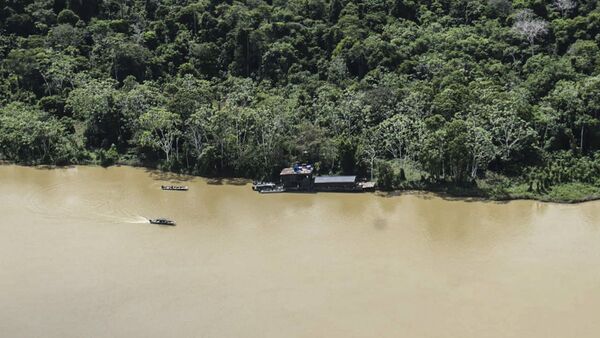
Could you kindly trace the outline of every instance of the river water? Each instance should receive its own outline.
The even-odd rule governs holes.
[[[377,196],[373,194],[257,194],[241,182],[191,179],[130,167],[47,169],[0,165],[0,335],[4,337],[485,337],[600,337],[600,203],[564,205],[524,201],[503,203],[448,200],[428,195]],[[177,179],[190,187],[190,192],[163,192],[160,185]],[[147,224],[146,217],[173,217],[179,225],[168,227]]]

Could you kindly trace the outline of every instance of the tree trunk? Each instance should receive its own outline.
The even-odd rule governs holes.
[[[475,179],[477,175],[478,165],[476,161],[474,160],[471,172],[471,178],[474,179]]]
[[[584,124],[582,124],[580,134],[580,149],[581,153],[583,153],[584,137]]]
[[[532,41],[530,41],[530,46],[532,57],[535,55],[534,46],[534,42]]]

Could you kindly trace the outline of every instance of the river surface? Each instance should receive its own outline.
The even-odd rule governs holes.
[[[524,201],[501,203],[448,200],[428,195],[378,196],[371,194],[286,194],[258,195],[239,182],[191,179],[130,167],[47,169],[0,165],[0,336],[5,337],[481,337],[600,337],[600,203],[564,205]],[[189,185],[190,192],[164,192],[159,187],[168,181]],[[176,218],[176,228],[148,224],[146,217]]]

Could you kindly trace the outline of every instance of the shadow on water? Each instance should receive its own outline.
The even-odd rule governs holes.
[[[382,191],[376,191],[374,194],[375,196],[388,199],[400,197],[405,196],[413,196],[422,199],[426,200],[430,200],[441,197],[439,194],[433,193],[425,191],[413,190],[397,190],[388,192]]]
[[[149,175],[152,179],[160,181],[169,181],[178,182],[191,181],[196,177],[188,175],[162,171],[154,169],[144,169]]]
[[[376,191],[374,195],[385,198],[390,198],[404,196],[416,196],[420,198],[427,199],[432,199],[436,196],[428,192],[416,190],[396,190],[394,191],[387,192],[381,191]]]
[[[33,167],[38,170],[45,170],[64,169],[72,169],[77,167],[74,165],[63,165],[65,166],[59,165],[37,165]]]
[[[434,191],[405,190],[398,190],[396,191],[387,192],[377,191],[375,194],[380,197],[387,198],[391,198],[405,196],[415,196],[422,199],[427,200],[431,200],[435,198],[440,198],[446,201],[455,201],[472,203],[474,202],[481,203],[502,204],[506,204],[510,202],[510,200],[495,200],[488,197],[481,196],[479,197],[454,195],[446,192]]]
[[[176,228],[176,226],[172,225],[154,224],[150,224],[156,226],[159,228]]]
[[[152,179],[160,181],[182,182],[191,181],[196,178],[200,178],[206,181],[207,184],[212,185],[226,185],[243,186],[248,184],[252,182],[251,180],[242,178],[207,178],[203,177],[158,170],[159,169],[154,169],[146,168],[145,170],[149,175]]]
[[[387,223],[388,223],[386,219],[382,218],[378,218],[374,221],[373,225],[376,230],[382,231],[386,229],[388,225]]]
[[[484,197],[466,197],[454,196],[443,193],[436,193],[437,196],[446,201],[457,201],[471,203],[475,202],[479,203],[500,204],[507,204],[511,201],[509,200],[495,200]]]
[[[246,185],[252,181],[248,179],[238,178],[207,178],[206,180],[207,184],[212,185],[227,185],[242,186]]]

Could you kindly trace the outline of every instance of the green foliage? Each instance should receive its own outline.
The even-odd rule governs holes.
[[[0,109],[0,145],[0,156],[5,159],[25,163],[52,163],[59,164],[76,162],[76,147],[73,141],[69,137],[65,127],[60,121],[48,116],[43,112],[35,108],[19,103],[13,103]]]
[[[61,24],[70,24],[74,26],[81,19],[74,12],[68,9],[64,9],[59,13],[57,18],[57,22]]]
[[[580,1],[575,8],[559,8],[546,1],[475,0],[407,1],[162,1],[59,1],[9,1],[0,6],[0,105],[2,112],[2,157],[21,162],[74,162],[94,153],[107,165],[126,155],[136,156],[139,162],[203,174],[268,177],[292,161],[313,161],[321,173],[345,173],[389,179],[382,188],[453,184],[467,190],[486,177],[503,174],[536,194],[549,193],[554,186],[576,183],[595,185],[598,173],[594,167],[600,148],[600,15],[596,1]],[[501,195],[505,185],[497,183],[493,194]],[[379,163],[393,163],[391,173]]]
[[[344,174],[351,174],[355,171],[357,146],[352,140],[347,139],[343,139],[340,143],[338,147],[340,162],[341,169]]]
[[[105,167],[113,165],[118,161],[119,157],[119,155],[116,146],[113,144],[108,150],[100,149],[98,152],[98,158],[100,162],[101,165]]]
[[[597,186],[592,186],[580,183],[570,183],[566,184],[562,184],[554,186],[548,193],[544,198],[545,199],[554,201],[571,202],[576,202],[580,201],[596,199],[600,198],[600,188]]]
[[[380,190],[385,191],[391,191],[394,187],[394,172],[390,164],[386,162],[379,163],[377,178],[377,185]]]
[[[146,147],[155,150],[163,150],[168,164],[170,160],[170,155],[173,149],[174,144],[180,135],[178,127],[181,122],[179,115],[168,111],[162,108],[151,108],[149,111],[144,113],[138,118],[135,139],[136,144],[141,147]]]
[[[84,122],[85,126],[85,134],[88,146],[94,148],[107,148],[112,144],[122,144],[125,142],[126,128],[131,127],[125,124],[122,117],[123,112],[116,104],[116,99],[117,94],[114,81],[108,80],[82,79],[82,84],[70,92],[66,101],[68,109],[72,112],[74,117]]]

